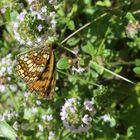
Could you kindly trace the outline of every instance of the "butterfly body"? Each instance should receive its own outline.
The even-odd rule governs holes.
[[[18,55],[17,60],[17,71],[20,77],[26,82],[28,86],[30,91],[33,92],[35,91],[36,92],[43,96],[47,95],[49,96],[54,92],[55,82],[54,57],[53,50],[51,46],[44,46],[42,47],[34,48],[28,52]]]

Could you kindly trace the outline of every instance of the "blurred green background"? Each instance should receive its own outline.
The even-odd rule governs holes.
[[[54,0],[50,1],[40,0],[39,1],[33,0],[1,0],[0,3],[0,139],[5,140],[9,139],[26,140],[75,140],[87,140],[91,139],[100,140],[140,140],[140,51],[140,0],[101,0]],[[56,86],[54,99],[50,100],[42,99],[36,94],[30,92],[26,84],[17,76],[16,67],[16,56],[22,52],[26,51],[34,47],[38,47],[43,41],[44,35],[55,44],[54,50],[56,71]],[[96,113],[92,118],[91,124],[91,128],[86,132],[75,133],[65,127],[62,122],[60,115],[61,109],[65,102],[68,98],[78,98],[81,105],[85,99],[92,100]],[[43,119],[45,115],[53,115],[52,121],[47,121]],[[42,11],[41,19],[36,12],[40,12],[40,8]],[[39,36],[43,40],[36,44],[36,42]],[[43,11],[42,6],[46,6],[48,10]],[[19,14],[24,11],[26,16]],[[14,24],[19,23],[15,30]],[[72,35],[71,37],[67,39],[68,35]],[[55,18],[53,18],[55,12]]]

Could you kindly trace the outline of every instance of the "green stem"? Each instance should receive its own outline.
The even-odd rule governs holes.
[[[8,94],[14,107],[17,112],[18,110],[18,106],[16,101],[15,100],[15,99],[10,91],[8,91]]]
[[[111,74],[123,80],[132,84],[136,84],[134,82],[116,73],[111,71],[111,70],[108,69],[96,63],[91,61],[92,64],[97,66]]]
[[[79,32],[87,27],[96,21],[102,18],[103,17],[104,17],[108,14],[106,13],[103,14],[90,22],[89,22],[83,26],[78,29],[67,37],[59,44],[63,44],[73,36]]]

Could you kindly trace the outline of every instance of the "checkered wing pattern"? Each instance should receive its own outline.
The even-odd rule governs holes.
[[[51,47],[43,47],[41,48],[36,48],[28,52],[18,55],[17,60],[17,71],[19,75],[27,84],[31,92],[35,91],[36,92],[43,96],[48,95],[50,96],[53,91],[54,93],[55,81],[54,63],[54,58],[53,51]]]

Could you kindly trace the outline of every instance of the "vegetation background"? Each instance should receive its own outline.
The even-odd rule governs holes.
[[[1,0],[0,3],[0,139],[5,140],[9,139],[16,140],[79,140],[87,140],[91,139],[100,140],[139,140],[140,136],[140,47],[140,1],[138,0],[87,0],[47,0]],[[30,49],[35,46],[43,42],[44,38],[56,44],[54,50],[56,69],[56,94],[52,100],[41,99],[37,94],[30,93],[27,86],[18,76],[15,68],[16,64],[16,56],[20,53]]]

